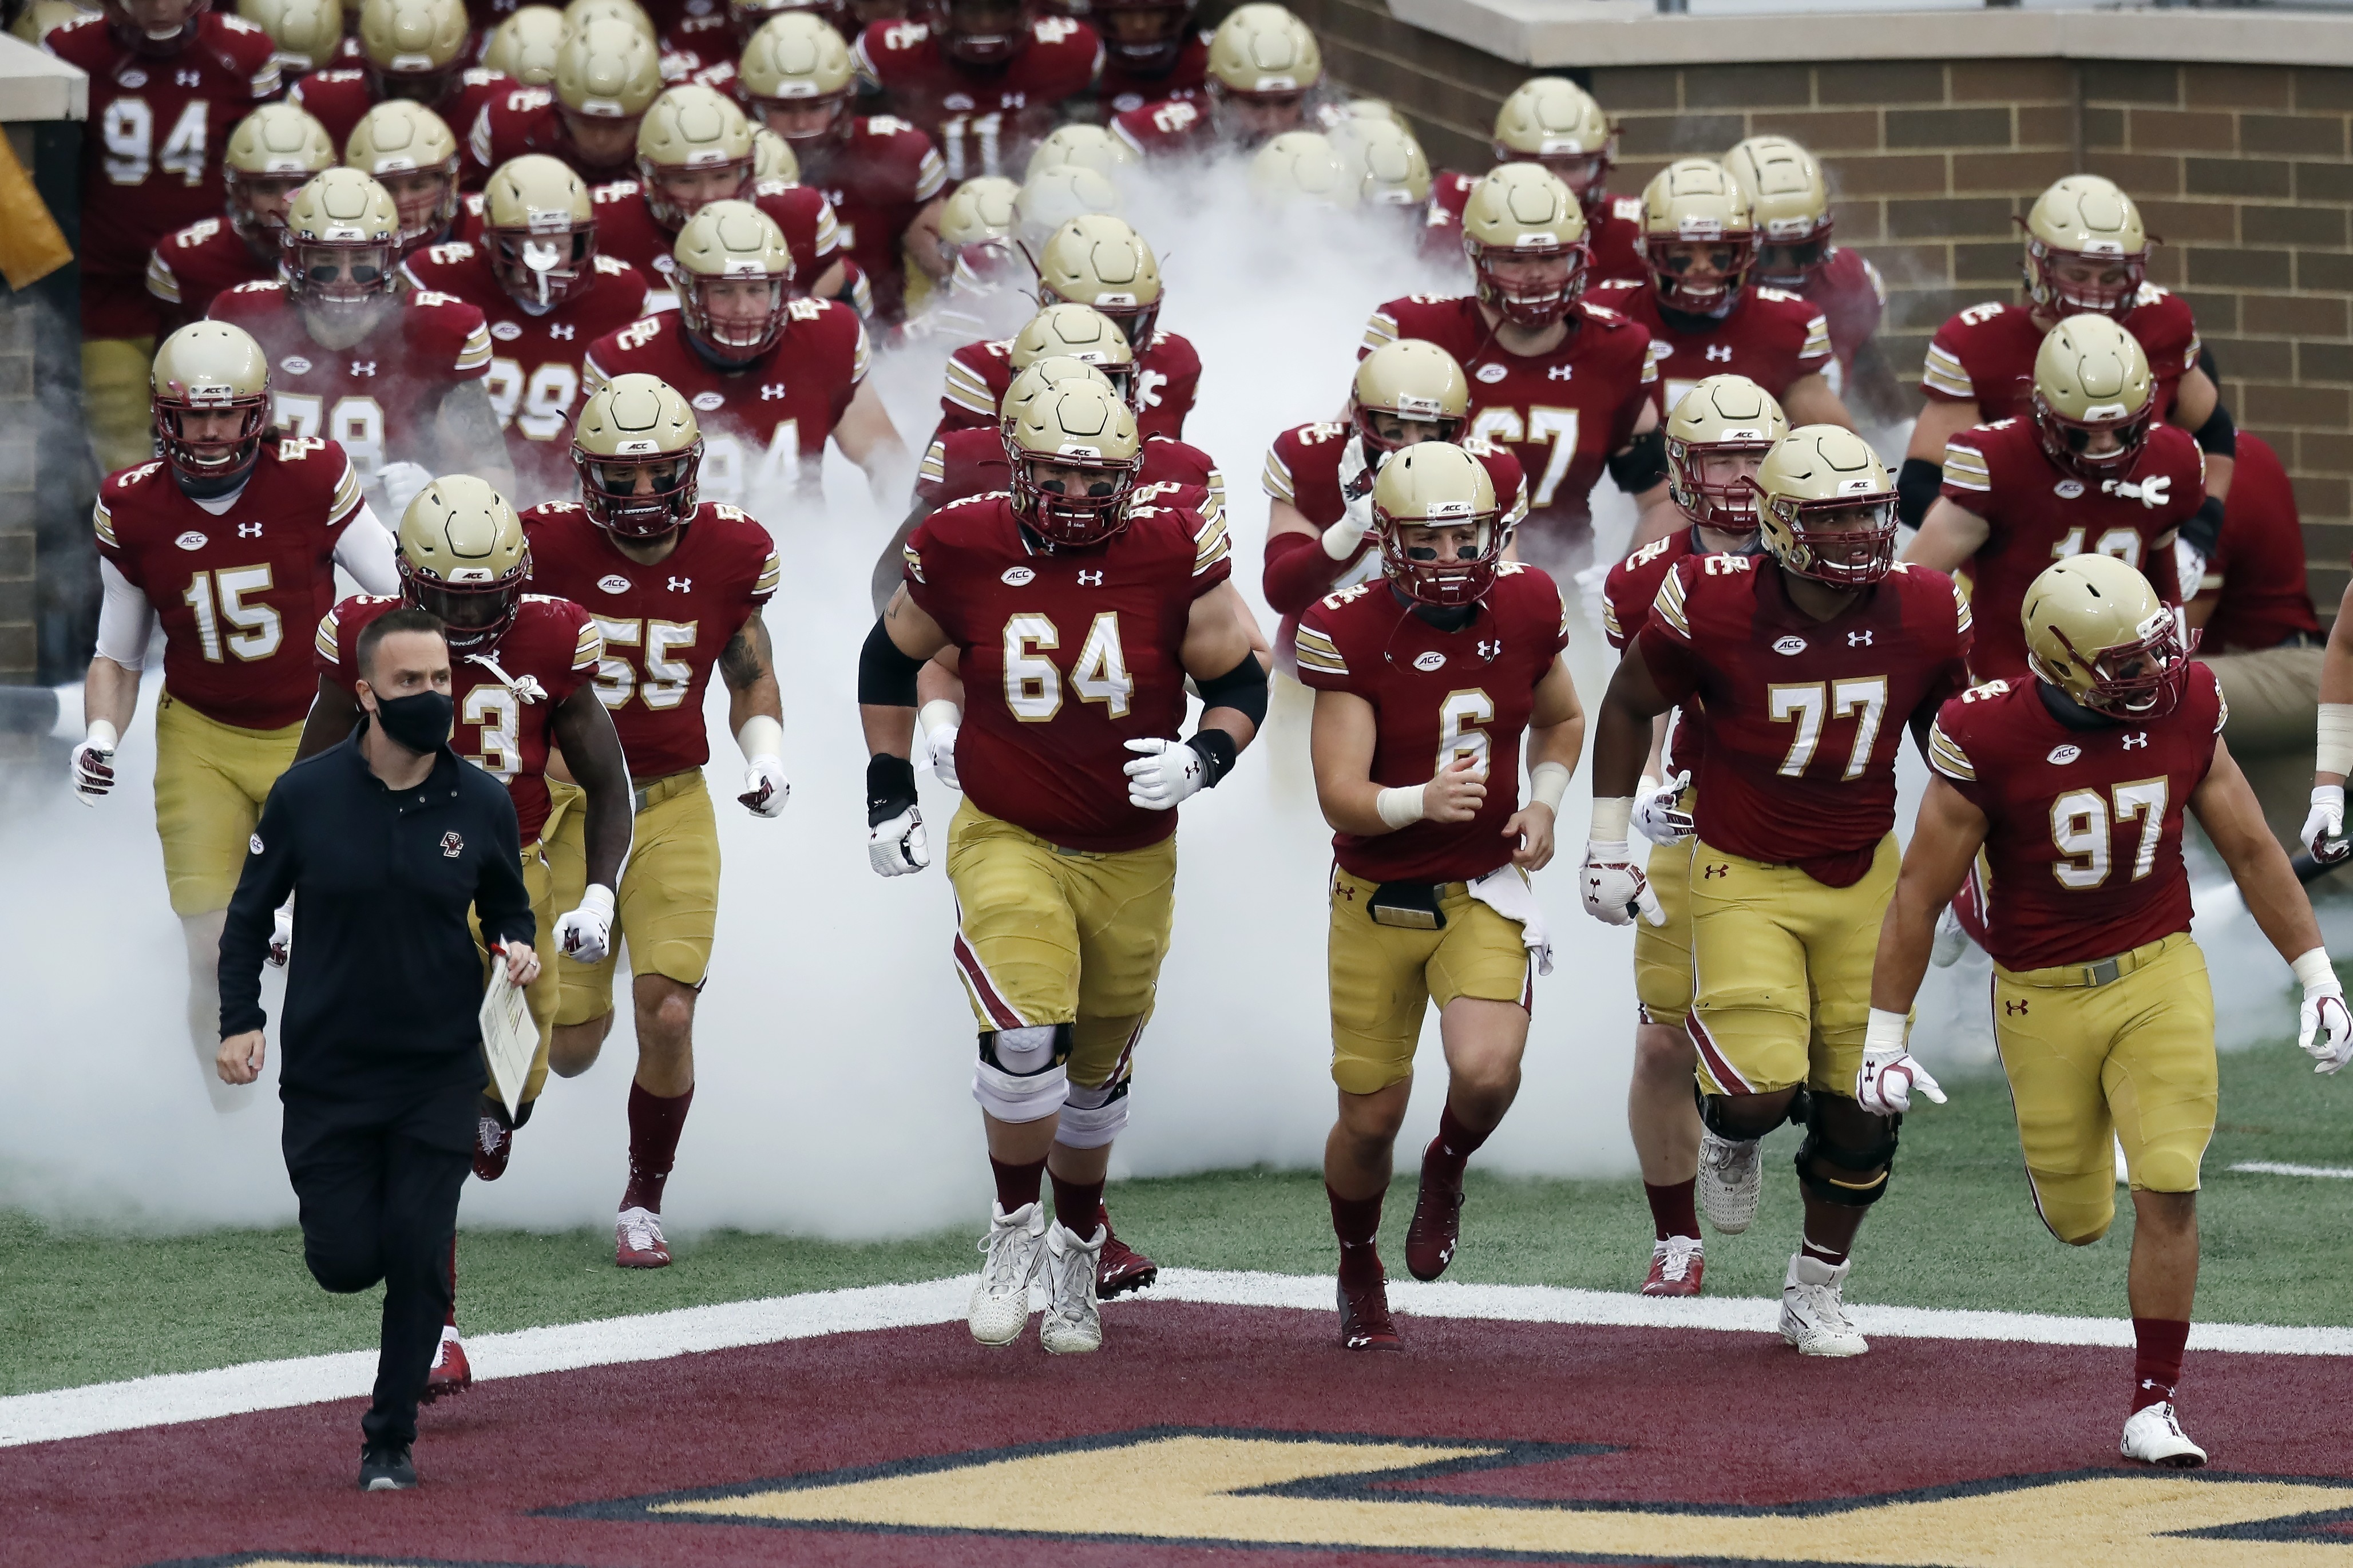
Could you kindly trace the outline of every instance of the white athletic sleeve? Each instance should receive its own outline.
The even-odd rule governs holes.
[[[103,592],[101,610],[95,652],[130,671],[140,671],[157,617],[144,593],[127,580],[112,562],[102,557],[100,564]]]
[[[340,531],[333,558],[368,594],[383,596],[397,595],[402,590],[395,561],[394,540],[374,513],[371,505],[364,502],[356,514]]]

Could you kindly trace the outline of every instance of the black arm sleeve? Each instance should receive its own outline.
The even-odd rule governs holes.
[[[908,656],[893,643],[879,616],[862,648],[860,658],[858,698],[862,705],[902,706],[912,708],[918,705],[917,677],[925,661]]]
[[[1942,465],[1924,459],[1907,457],[1902,463],[1897,482],[1899,520],[1906,526],[1918,528],[1941,491]]]
[[[1663,430],[1655,429],[1635,437],[1626,450],[1609,458],[1606,462],[1613,481],[1622,492],[1631,494],[1646,491],[1665,479],[1668,473]]]
[[[1234,667],[1218,677],[1195,682],[1206,709],[1221,707],[1241,712],[1255,727],[1263,724],[1268,709],[1270,696],[1268,673],[1251,651]]]
[[[866,782],[869,828],[880,826],[917,802],[918,797],[912,760],[878,752],[870,757]]]
[[[2219,498],[2208,496],[2191,518],[2179,529],[2179,537],[2204,556],[2211,558],[2225,521],[2225,503]]]
[[[2235,457],[2236,433],[2234,420],[2228,408],[2218,397],[2216,404],[2207,421],[2193,433],[2198,445],[2208,455]]]
[[[274,914],[292,890],[300,869],[298,845],[284,788],[273,788],[265,804],[228,910],[220,943],[216,980],[221,1002],[220,1031],[223,1038],[262,1028],[268,1016],[260,1004],[260,971],[274,928]]]
[[[484,858],[473,901],[478,921],[486,943],[512,940],[530,947],[536,939],[536,921],[522,875],[518,822],[511,797],[501,787],[480,811],[492,836],[493,852]]]

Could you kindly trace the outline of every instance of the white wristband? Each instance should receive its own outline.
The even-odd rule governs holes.
[[[2321,703],[2317,711],[2316,771],[2341,775],[2353,774],[2353,704]]]
[[[1589,840],[1599,843],[1622,843],[1628,839],[1633,801],[1631,797],[1596,798],[1593,802]]]
[[[110,753],[117,749],[119,743],[119,733],[114,724],[103,719],[95,719],[89,722],[85,743],[98,750]]]
[[[1360,520],[1351,515],[1345,514],[1321,535],[1321,545],[1324,552],[1335,562],[1346,563],[1358,553],[1364,542],[1364,527]]]
[[[1906,1013],[1873,1007],[1868,1013],[1864,1043],[1865,1051],[1901,1051],[1905,1048],[1908,1020]]]
[[[581,911],[592,911],[605,917],[608,922],[615,910],[615,895],[612,889],[603,885],[591,884],[586,888],[578,906]]]
[[[748,763],[763,758],[780,758],[783,733],[781,724],[775,718],[765,715],[756,715],[746,719],[736,736],[738,746]]]
[[[1423,820],[1426,814],[1425,792],[1427,785],[1384,789],[1379,791],[1376,803],[1377,813],[1385,825],[1393,830],[1401,829]]]
[[[925,735],[935,734],[944,729],[960,726],[961,711],[955,704],[944,698],[935,698],[923,705],[918,715],[918,721]]]
[[[1544,804],[1556,814],[1571,779],[1570,768],[1557,762],[1547,761],[1536,765],[1530,774],[1530,798],[1532,802]]]
[[[2308,992],[2318,987],[2334,987],[2338,985],[2337,975],[2325,947],[2316,947],[2300,955],[2293,960],[2291,966],[2296,979]]]

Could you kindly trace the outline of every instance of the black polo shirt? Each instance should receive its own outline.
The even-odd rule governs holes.
[[[281,1089],[346,1098],[375,1098],[484,1082],[478,1018],[485,977],[467,920],[471,906],[486,937],[533,943],[535,924],[521,874],[517,819],[508,792],[497,779],[443,747],[425,784],[396,794],[372,773],[358,747],[354,736],[291,768],[274,784],[251,842],[220,945],[219,984],[223,1038],[264,1026],[259,982],[277,908],[294,893],[294,938],[280,1030]]]

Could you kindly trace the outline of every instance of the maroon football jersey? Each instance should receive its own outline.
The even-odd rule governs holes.
[[[1138,433],[1181,440],[1185,420],[1194,406],[1201,368],[1200,357],[1187,338],[1159,329],[1137,355],[1135,378]],[[972,427],[997,427],[1001,401],[1013,378],[1010,339],[971,344],[956,350],[947,364],[938,433]]]
[[[1612,567],[1604,579],[1602,611],[1604,634],[1611,648],[1623,652],[1649,621],[1662,585],[1683,560],[1707,553],[1700,546],[1696,524],[1645,545]],[[1696,774],[1704,748],[1705,712],[1698,704],[1679,707],[1671,722],[1662,762],[1668,778],[1686,769]]]
[[[604,655],[602,638],[585,609],[567,599],[526,593],[520,597],[514,621],[493,646],[451,655],[451,694],[457,712],[450,742],[453,749],[505,784],[516,810],[521,842],[526,850],[537,842],[552,804],[544,773],[554,746],[554,723],[556,708],[596,674]],[[315,662],[319,671],[351,691],[358,679],[357,639],[366,625],[406,602],[398,596],[360,596],[346,599],[323,616],[316,628]]]
[[[301,79],[289,95],[289,101],[306,110],[326,128],[334,146],[343,148],[352,132],[380,100],[369,72],[362,69],[317,70]],[[448,99],[429,106],[462,144],[487,105],[522,85],[503,73],[478,67],[462,70]],[[476,186],[490,171],[484,167],[462,182]],[[461,157],[461,177],[467,173]]]
[[[2236,462],[2227,503],[2227,521],[2214,555],[2209,559],[2201,592],[2218,595],[2200,646],[2211,653],[2270,649],[2297,636],[2317,640],[2319,630],[2307,584],[2305,540],[2292,487],[2276,452],[2258,436],[2238,431]]]
[[[1030,24],[1030,41],[1003,66],[965,66],[946,57],[924,24],[901,20],[878,20],[863,29],[852,50],[860,79],[878,91],[890,112],[928,132],[939,148],[950,182],[982,175],[1020,177],[1030,151],[1056,124],[1060,105],[1092,90],[1103,54],[1097,35],[1087,24],[1067,16],[1039,16]]]
[[[1461,364],[1471,389],[1472,432],[1500,443],[1514,456],[1527,480],[1529,513],[1522,547],[1555,556],[1590,538],[1590,493],[1609,455],[1627,446],[1655,379],[1651,340],[1639,326],[1588,298],[1576,306],[1565,341],[1548,355],[1523,358],[1499,347],[1476,299],[1417,294],[1382,305],[1368,323],[1358,357],[1398,338],[1424,339],[1443,347]]]
[[[627,262],[643,277],[651,291],[646,308],[659,310],[675,308],[675,249],[678,234],[660,222],[645,198],[640,180],[626,179],[596,186],[591,190],[599,254]],[[805,293],[839,254],[840,241],[835,217],[824,196],[813,187],[770,179],[754,183],[749,198],[778,224],[793,259],[795,291]]]
[[[1270,447],[1261,479],[1269,497],[1293,505],[1310,524],[1327,528],[1345,513],[1348,499],[1341,472],[1347,467],[1364,493],[1369,493],[1369,474],[1351,425],[1337,421],[1304,424],[1279,433]],[[1467,435],[1461,444],[1481,460],[1493,483],[1500,517],[1506,527],[1516,527],[1528,513],[1523,471],[1517,459],[1504,447],[1482,436]]]
[[[842,250],[854,257],[872,284],[876,314],[886,322],[903,317],[906,275],[902,252],[903,238],[921,209],[947,188],[946,167],[928,135],[911,122],[890,116],[851,116],[842,142],[811,146],[802,159],[802,177],[829,201],[839,222]]]
[[[438,449],[435,425],[441,401],[455,383],[485,376],[491,359],[491,342],[480,310],[456,298],[434,292],[409,291],[385,312],[374,332],[353,346],[334,351],[317,345],[303,323],[300,308],[279,282],[245,284],[216,297],[209,316],[240,326],[258,341],[270,362],[273,424],[292,436],[323,436],[339,443],[368,485],[385,461],[416,461],[433,468]]]
[[[1193,601],[1231,576],[1225,515],[1203,492],[1163,492],[1129,509],[1127,526],[1101,545],[1080,550],[1047,550],[1019,525],[1007,495],[984,495],[949,503],[921,523],[905,548],[903,573],[909,594],[958,647],[966,703],[957,741],[957,771],[974,806],[1064,848],[1093,852],[1127,851],[1159,842],[1176,832],[1177,812],[1145,810],[1129,802],[1126,740],[1177,737],[1186,712],[1186,673],[1180,656]]]
[[[1981,422],[2030,416],[2034,361],[2045,334],[2025,303],[1989,302],[1960,311],[1938,328],[1928,347],[1921,387],[1930,399],[1976,402]],[[2122,323],[2144,346],[2156,384],[2158,418],[2168,418],[2182,378],[2197,363],[2200,347],[2192,313],[2183,300],[2153,284],[2144,284],[2138,302]]]
[[[2090,482],[2062,470],[2043,450],[2031,417],[1977,427],[1953,437],[1946,451],[1943,495],[1987,522],[1990,533],[1970,564],[1970,598],[1979,623],[1970,663],[1977,680],[2025,676],[2028,667],[2021,609],[2029,586],[2055,560],[2087,552],[2115,556],[2143,573],[2168,604],[2180,603],[2172,545],[2179,525],[2194,515],[2204,500],[2203,456],[2191,437],[2174,427],[2157,425],[2127,475]]]
[[[1598,203],[1585,206],[1589,249],[1588,284],[1617,280],[1641,280],[1649,277],[1643,253],[1641,197],[1604,196]],[[1441,170],[1434,178],[1422,231],[1422,251],[1433,260],[1451,260],[1462,259],[1462,219],[1470,195],[1484,175]]]
[[[867,374],[871,351],[864,325],[853,309],[835,302],[799,298],[790,301],[791,322],[776,345],[739,371],[718,371],[688,344],[680,314],[664,311],[605,336],[591,347],[586,365],[590,393],[617,376],[635,372],[657,375],[687,398],[696,411],[705,445],[700,482],[703,497],[735,504],[797,488],[816,494],[825,443]]]
[[[1207,101],[1196,96],[1150,101],[1115,113],[1109,123],[1112,133],[1146,159],[1159,159],[1205,153],[1217,146],[1218,137]]]
[[[1641,280],[1615,281],[1595,287],[1587,297],[1598,303],[1621,312],[1649,333],[1655,356],[1662,414],[1706,376],[1727,373],[1746,376],[1779,400],[1800,377],[1822,372],[1832,358],[1827,320],[1818,308],[1784,291],[1761,285],[1750,287],[1725,318],[1704,322],[1697,331],[1667,320],[1659,304],[1656,288],[1647,274]]]
[[[781,567],[767,530],[736,507],[705,502],[680,531],[672,553],[655,566],[641,565],[624,555],[575,502],[545,503],[521,514],[532,557],[530,583],[534,589],[578,603],[592,617],[604,648],[595,677],[600,699],[610,713],[635,779],[641,781],[700,768],[710,758],[703,698],[713,670],[727,644],[775,593]]]
[[[278,95],[281,79],[268,34],[239,17],[207,12],[197,16],[195,38],[170,58],[153,58],[125,50],[113,40],[105,16],[93,11],[49,30],[41,47],[88,74],[87,129],[80,137],[81,220],[76,256],[84,280],[82,332],[91,337],[142,336],[155,331],[154,311],[143,284],[151,252],[165,235],[222,210],[222,153],[236,124],[258,104]]]
[[[1827,325],[1832,354],[1841,367],[1850,367],[1857,351],[1873,335],[1884,312],[1885,285],[1876,268],[1857,251],[1833,246],[1820,267],[1809,274],[1796,295],[1820,311]]]
[[[101,484],[92,517],[98,550],[149,601],[165,634],[164,690],[216,722],[257,731],[280,728],[303,719],[315,689],[301,636],[334,601],[333,554],[342,533],[364,504],[359,478],[345,453],[332,441],[297,438],[263,441],[253,474],[233,502],[217,514],[186,495],[160,460],[119,471]]]
[[[1709,739],[1695,778],[1697,833],[1708,847],[1766,863],[1793,863],[1826,885],[1842,888],[1861,879],[1894,820],[1896,753],[1914,714],[1935,708],[1966,685],[1971,615],[1957,586],[1942,573],[1902,564],[1829,621],[1818,621],[1790,602],[1782,572],[1770,556],[1709,555],[1688,557],[1662,580],[1652,615],[1634,638],[1662,694],[1681,706],[1696,698],[1705,706]]]
[[[494,350],[484,382],[517,474],[518,492],[512,499],[519,507],[572,495],[576,485],[570,444],[572,423],[585,399],[583,366],[589,345],[639,317],[646,295],[646,281],[629,265],[601,253],[593,259],[589,282],[544,313],[534,315],[507,293],[491,267],[486,247],[453,241],[411,254],[404,268],[417,288],[462,299],[483,312]]]
[[[1520,757],[1535,690],[1569,641],[1568,612],[1551,577],[1535,567],[1507,562],[1469,623],[1451,632],[1429,622],[1378,578],[1343,588],[1313,605],[1300,619],[1295,643],[1298,678],[1311,689],[1352,692],[1375,707],[1378,729],[1369,778],[1377,785],[1400,789],[1424,783],[1464,756],[1489,790],[1476,816],[1463,823],[1419,822],[1379,835],[1334,834],[1335,856],[1344,871],[1373,881],[1452,882],[1481,876],[1508,862],[1516,845],[1504,835],[1504,823],[1520,809]]]
[[[1943,705],[1930,736],[1930,761],[1936,771],[1985,814],[1993,897],[1983,945],[1998,964],[2013,971],[2105,959],[2189,928],[2193,901],[2181,852],[2185,808],[2210,768],[2228,712],[2211,670],[2193,662],[2180,705],[2164,717],[2111,722],[2076,707],[2070,724],[2052,712],[2043,685],[2031,678],[1982,683]]]
[[[588,164],[572,142],[551,89],[518,86],[501,77],[505,88],[486,97],[468,125],[459,131],[466,151],[466,183],[470,188],[482,185],[495,169],[516,156],[534,153],[551,155],[573,168],[591,186],[626,176],[635,166],[632,157],[604,164]]]
[[[1124,114],[1150,103],[1171,101],[1199,101],[1204,96],[1211,32],[1198,29],[1186,42],[1171,69],[1157,75],[1144,75],[1124,65],[1115,51],[1106,50],[1095,88],[1096,99],[1113,115]]]
[[[205,316],[215,296],[247,282],[273,281],[279,274],[276,250],[259,255],[226,217],[216,216],[200,220],[163,238],[150,254],[145,289],[159,303],[164,334]]]
[[[700,81],[704,85],[719,85],[711,77],[732,83],[741,47],[735,22],[723,5],[698,16],[684,16],[660,34],[658,42],[660,71],[666,82]]]
[[[934,437],[923,460],[914,487],[915,503],[930,510],[973,495],[1006,492],[1009,487],[1010,466],[1002,436],[994,426],[944,431]],[[1223,479],[1206,451],[1180,441],[1156,436],[1145,438],[1137,487],[1166,483],[1198,487],[1210,493],[1220,508],[1224,501]]]

